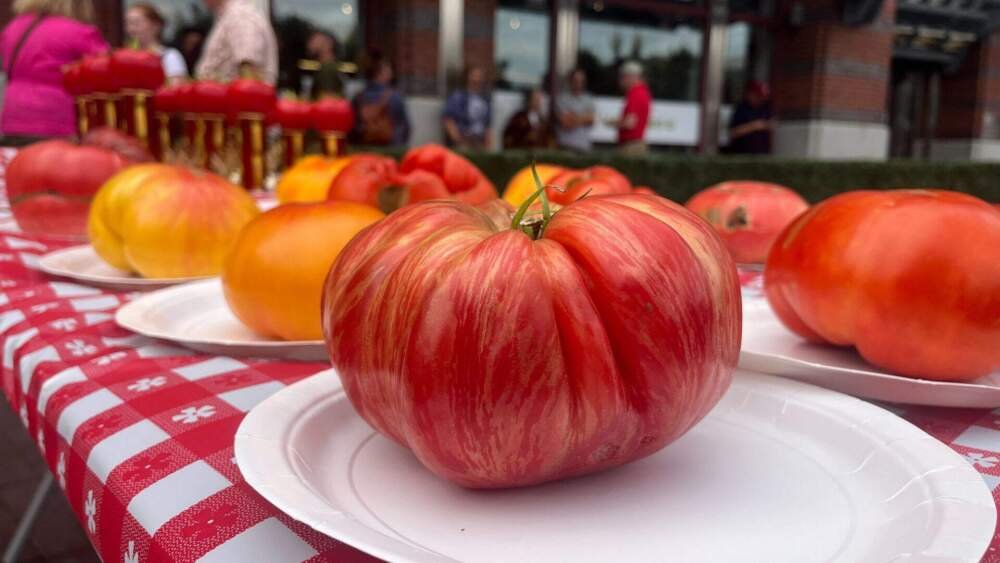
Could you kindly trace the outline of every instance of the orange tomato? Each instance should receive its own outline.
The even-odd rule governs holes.
[[[317,340],[323,338],[320,311],[322,290],[328,271],[342,249],[359,231],[381,219],[385,214],[369,206],[345,201],[327,201],[318,203],[294,203],[277,207],[259,216],[244,229],[223,268],[222,281],[225,297],[232,311],[244,324],[261,334],[288,340]]]
[[[184,167],[158,164],[143,164],[128,168],[110,178],[100,189],[93,202],[88,219],[88,234],[95,250],[100,257],[115,267],[147,277],[170,278],[217,275],[242,228],[259,213],[256,203],[244,190],[213,174]]]
[[[283,173],[278,182],[276,189],[276,194],[279,202],[283,204],[293,202],[316,202],[325,200],[331,183],[345,166],[350,163],[353,157],[349,156],[336,158],[332,158],[316,155],[310,155],[300,159],[290,168]]]
[[[567,169],[554,177],[549,182],[552,186],[547,191],[548,198],[553,202],[563,205],[568,205],[588,195],[626,194],[632,192],[632,185],[629,179],[615,169],[605,165],[597,165],[579,170]]]
[[[514,206],[518,206],[531,196],[537,189],[531,171],[530,165],[519,170],[510,180],[507,184],[503,196],[503,200]],[[563,167],[549,164],[537,164],[536,169],[540,179],[543,184],[547,184],[556,176],[565,170]]]

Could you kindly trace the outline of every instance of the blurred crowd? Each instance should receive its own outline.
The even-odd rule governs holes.
[[[61,68],[83,57],[110,50],[95,23],[93,0],[14,0],[15,18],[0,32],[0,54],[7,83],[0,123],[0,134],[7,138],[26,139],[72,136],[75,130],[73,101],[62,85]],[[203,0],[215,19],[207,36],[195,29],[181,31],[175,48],[162,43],[165,20],[152,4],[132,3],[125,16],[125,30],[131,46],[159,53],[168,82],[173,83],[193,78],[226,81],[250,75],[274,84],[278,74],[278,43],[269,20],[247,0]],[[568,74],[557,98],[550,104],[540,88],[525,92],[522,106],[507,122],[500,136],[502,148],[557,148],[582,153],[592,151],[591,131],[598,119],[594,98],[588,93],[585,73],[577,68]],[[403,146],[409,142],[411,127],[405,98],[395,86],[393,62],[375,52],[364,65],[362,88],[351,98],[356,124],[350,140],[363,145]],[[494,150],[492,98],[486,69],[474,66],[465,70],[461,85],[446,98],[440,122],[446,142],[456,148]],[[640,63],[627,61],[620,66],[619,83],[624,102],[619,116],[601,123],[617,130],[617,147],[625,154],[645,154],[648,150],[646,139],[654,103]],[[732,112],[727,152],[761,154],[770,153],[771,119],[768,88],[757,81],[748,85],[746,97]],[[345,95],[346,80],[338,68],[335,37],[317,29],[307,38],[307,53],[318,63],[306,94],[314,98]]]

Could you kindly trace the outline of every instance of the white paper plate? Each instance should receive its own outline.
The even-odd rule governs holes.
[[[788,561],[978,561],[993,536],[997,509],[982,478],[958,454],[910,424],[883,409],[848,396],[782,378],[739,372],[731,389],[708,417],[680,440],[651,457],[600,474],[528,488],[496,491],[469,491],[444,481],[425,470],[410,452],[373,431],[354,411],[331,369],[287,387],[256,406],[242,422],[235,439],[236,462],[249,484],[278,508],[324,534],[390,561],[431,562],[497,562]]]
[[[151,290],[201,279],[205,277],[173,278],[144,278],[132,273],[123,271],[113,267],[98,256],[91,245],[87,244],[54,251],[46,254],[39,259],[39,268],[48,274],[72,279],[93,286],[117,290]]]
[[[282,341],[259,335],[240,322],[231,312],[225,300],[220,280],[215,278],[158,290],[141,296],[119,308],[116,314],[116,322],[125,329],[148,336],[170,341],[205,353],[233,356],[250,356],[280,358],[311,361],[322,361],[328,358],[323,341]]]
[[[854,349],[810,343],[785,328],[763,298],[748,299],[744,296],[742,347],[739,364],[745,369],[790,377],[860,397],[893,402],[950,407],[981,408],[1000,408],[1000,372],[966,383],[941,382],[904,377],[884,372],[863,360]]]

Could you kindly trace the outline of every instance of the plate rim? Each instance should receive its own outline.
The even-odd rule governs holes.
[[[115,277],[82,273],[52,265],[50,261],[69,255],[81,254],[89,250],[97,254],[92,244],[88,243],[61,248],[50,251],[39,257],[38,262],[39,269],[47,274],[72,279],[77,281],[108,286],[139,288],[160,287],[210,279],[213,276],[199,276],[175,278],[147,278],[134,275]],[[109,263],[109,267],[114,268]]]
[[[301,421],[303,413],[326,407],[345,394],[336,368],[329,368],[306,377],[281,389],[251,409],[240,423],[234,438],[234,454],[238,468],[246,481],[257,493],[294,519],[325,535],[374,556],[393,561],[411,561],[392,547],[419,550],[424,557],[420,561],[453,562],[452,558],[421,547],[412,547],[406,541],[389,536],[345,516],[341,520],[354,526],[361,525],[367,530],[389,540],[386,545],[375,544],[342,527],[333,535],[330,528],[335,525],[322,522],[335,510],[300,477],[287,459],[288,443],[276,444],[283,454],[268,458],[273,463],[276,457],[280,466],[266,471],[257,468],[254,454],[260,441],[271,441],[260,437],[256,429],[266,426],[271,436],[277,432],[286,437]],[[861,409],[858,416],[868,413],[865,421],[877,417],[893,421],[895,427],[913,436],[929,439],[941,459],[950,458],[957,471],[964,473],[978,493],[976,497],[969,493],[957,499],[964,501],[961,506],[992,506],[990,521],[976,549],[975,562],[985,553],[993,538],[997,523],[997,506],[991,492],[979,473],[962,458],[959,453],[910,422],[880,406],[834,390],[792,379],[738,368],[734,375],[734,384],[738,378],[811,392],[810,398],[841,414],[847,409]],[[936,531],[936,538],[955,535],[955,529],[967,530],[964,526],[946,519]],[[270,485],[275,474],[293,478],[281,480],[282,485],[293,484],[294,494],[283,494]],[[884,443],[883,447],[898,456],[908,451],[901,443],[910,441],[905,438]],[[290,498],[307,498],[310,502],[296,505]],[[938,502],[941,498],[926,498],[924,502]],[[324,391],[320,399],[308,400],[317,396],[316,391]],[[871,431],[886,432],[880,427]]]
[[[325,347],[325,340],[276,340],[242,341],[226,339],[193,339],[166,332],[149,329],[145,326],[136,324],[132,319],[137,315],[136,311],[144,307],[148,307],[150,303],[168,298],[172,293],[182,293],[203,286],[221,284],[221,279],[216,277],[196,280],[158,289],[143,294],[118,308],[115,313],[115,321],[118,326],[135,333],[150,337],[179,343],[232,348],[238,348],[251,346],[255,347],[278,348],[306,348]]]
[[[788,330],[774,314],[766,300],[763,304],[773,318],[748,321],[745,301],[742,322],[744,336],[741,340],[739,367],[744,367],[744,356],[759,363],[746,366],[744,369],[785,377],[797,378],[789,372],[792,370],[806,368],[828,373],[830,377],[847,376],[854,378],[869,378],[899,384],[931,388],[960,390],[964,392],[981,392],[986,389],[1000,394],[1000,385],[990,385],[965,381],[946,381],[911,377],[867,369],[860,369],[824,364],[783,354],[757,351],[745,348],[748,325],[755,323],[777,326],[795,338],[795,334]],[[853,346],[843,347],[830,344],[832,348],[851,351],[864,361]],[[951,407],[956,405],[937,403],[922,402],[905,404],[920,404],[931,406]],[[762,368],[764,363],[784,363],[778,368]],[[1000,407],[999,399],[993,408]],[[967,407],[971,408],[988,408],[986,407]]]

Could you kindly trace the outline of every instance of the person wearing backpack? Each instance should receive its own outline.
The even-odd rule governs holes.
[[[407,143],[410,133],[410,124],[403,98],[392,85],[393,77],[393,69],[389,61],[383,58],[375,58],[369,66],[366,73],[366,84],[364,89],[353,98],[352,103],[355,114],[355,126],[352,134],[353,142],[362,145],[387,146],[402,146]]]
[[[76,118],[73,98],[62,86],[62,67],[76,61],[84,56],[108,51],[108,46],[94,24],[94,8],[91,0],[17,0],[13,5],[16,16],[0,33],[0,56],[7,83],[0,123],[0,133],[10,142],[21,142],[41,138],[73,136],[76,132]]]

